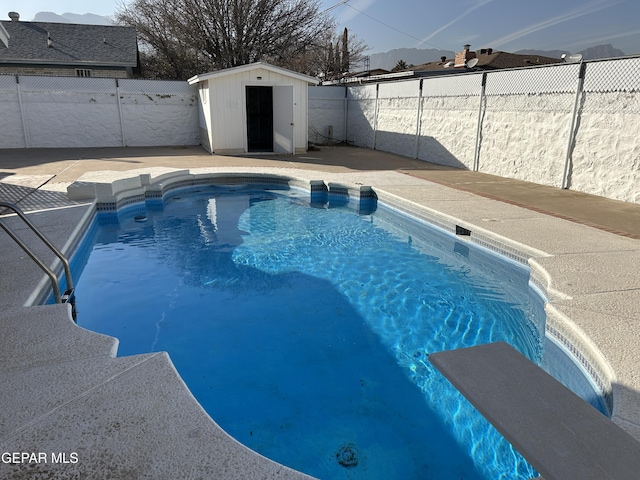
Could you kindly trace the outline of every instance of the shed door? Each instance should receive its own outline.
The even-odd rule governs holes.
[[[247,135],[247,146],[249,152],[274,152],[274,128],[273,123],[274,117],[272,87],[266,86],[246,86]]]
[[[273,148],[275,153],[294,153],[294,133],[293,110],[293,86],[273,86]]]

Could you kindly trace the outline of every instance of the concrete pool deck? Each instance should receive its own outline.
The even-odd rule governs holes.
[[[193,173],[253,172],[277,174],[300,179],[372,186],[380,198],[415,212],[457,223],[487,238],[505,238],[504,244],[531,257],[532,275],[549,296],[547,316],[559,335],[589,351],[580,351],[613,392],[613,421],[640,440],[640,224],[640,206],[478,173],[444,167],[381,152],[348,147],[329,147],[294,156],[234,157],[212,156],[199,147],[3,150],[0,165],[0,200],[17,203],[57,246],[70,252],[74,245],[70,238],[92,217],[92,202],[67,199],[66,189],[74,181],[103,182],[147,172],[190,169]],[[4,308],[0,315],[0,372],[4,387],[0,397],[0,447],[3,452],[47,453],[50,462],[12,465],[0,462],[0,477],[14,478],[47,473],[53,478],[68,478],[75,474],[89,477],[210,478],[309,478],[250,452],[216,428],[186,390],[164,353],[114,359],[117,341],[73,326],[66,305],[24,307],[44,277],[38,269],[1,230],[0,254],[3,259],[0,296]],[[32,245],[39,245],[13,217],[3,219]],[[75,463],[51,464],[51,453],[77,454]],[[53,258],[38,246],[33,248],[51,262]]]

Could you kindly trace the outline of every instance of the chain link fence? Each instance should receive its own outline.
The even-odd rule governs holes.
[[[346,121],[346,139],[353,144],[443,164],[564,188],[568,188],[629,202],[640,203],[640,143],[636,134],[640,126],[640,57],[624,58],[491,71],[454,74],[340,87],[310,87],[310,99],[320,95],[323,89],[346,90],[347,106],[332,122]],[[322,122],[310,107],[309,127],[322,132]]]

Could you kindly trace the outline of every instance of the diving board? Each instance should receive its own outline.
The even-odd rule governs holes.
[[[431,353],[429,360],[470,402],[526,459],[547,480],[632,480],[640,479],[640,443],[630,435],[508,344],[499,342],[467,348]]]

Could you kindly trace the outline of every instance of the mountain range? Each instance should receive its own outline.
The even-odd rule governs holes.
[[[583,60],[592,60],[604,58],[611,58],[625,56],[626,54],[622,51],[613,47],[610,43],[603,45],[599,45],[587,48],[587,49],[577,52],[583,56]],[[513,53],[521,54],[538,55],[556,58],[561,58],[562,54],[569,52],[558,50],[552,50],[548,51],[542,50],[520,50]]]

